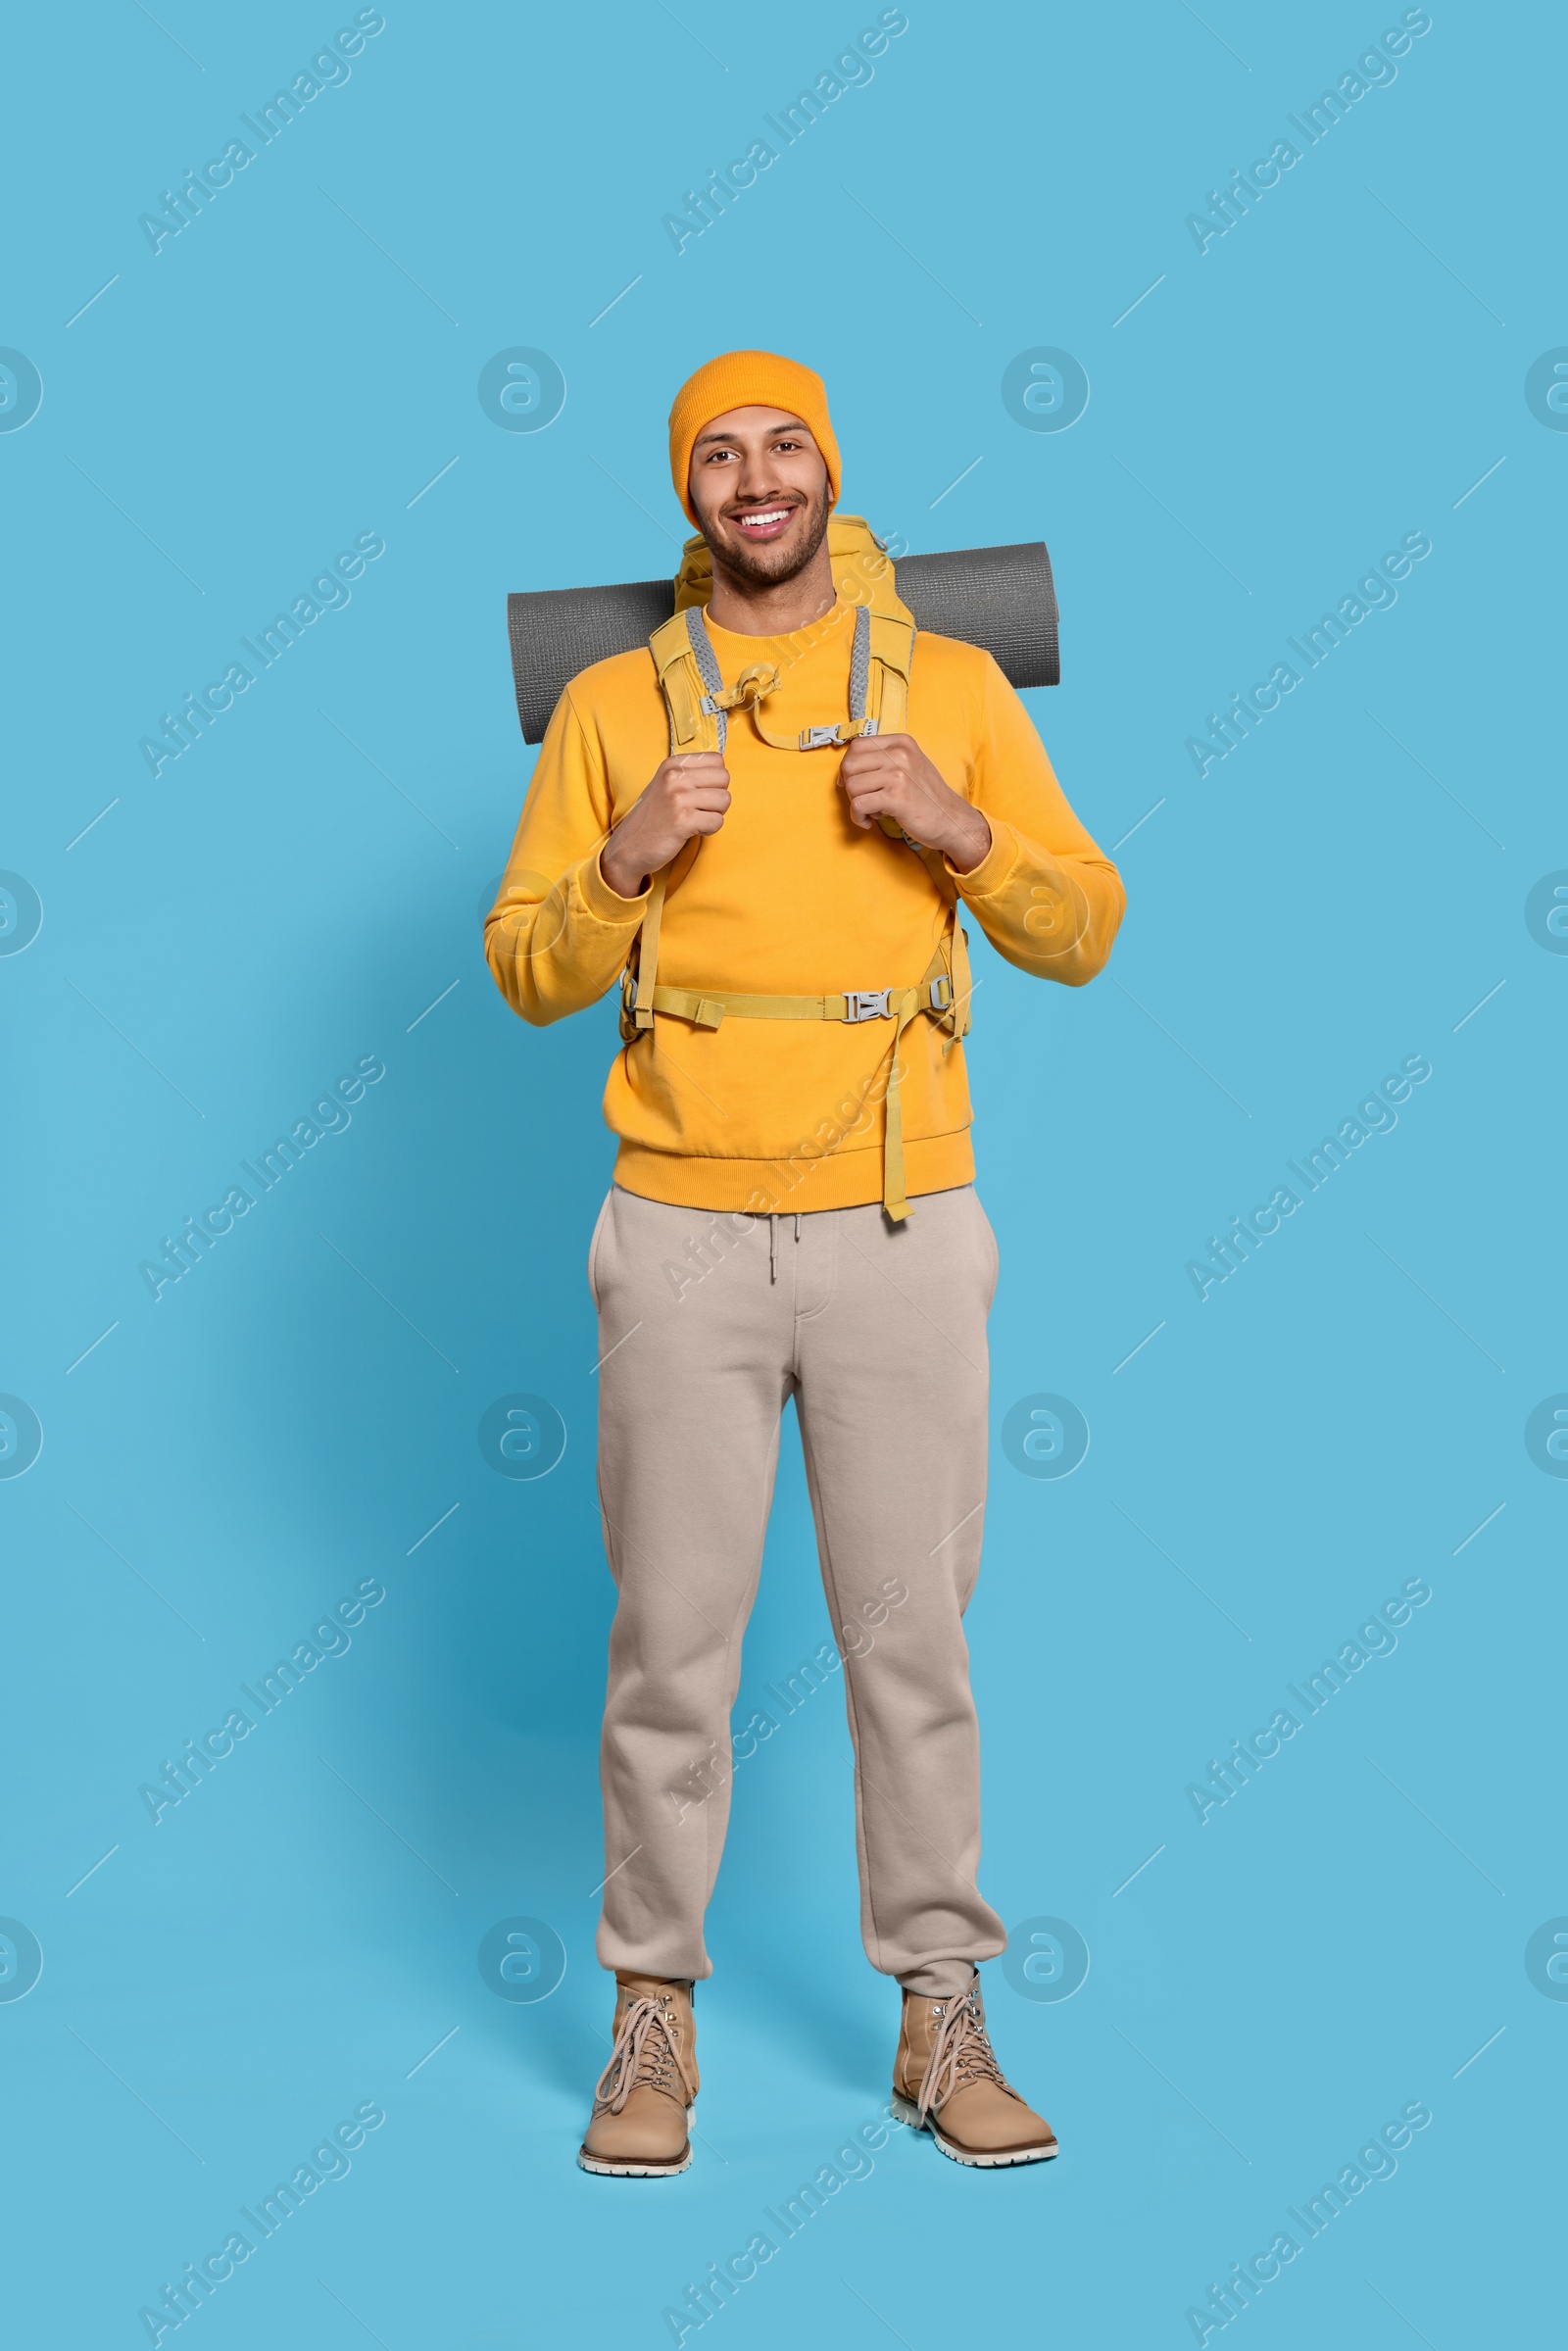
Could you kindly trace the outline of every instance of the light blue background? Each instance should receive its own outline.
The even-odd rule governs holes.
[[[985,1567],[970,1622],[987,1766],[985,1889],[1009,1922],[1063,1917],[1093,1953],[1076,1997],[1039,2002],[986,1971],[1001,2054],[1063,2137],[1053,2167],[971,2176],[902,2131],[704,2331],[725,2343],[1191,2342],[1185,2313],[1410,2100],[1433,2124],[1258,2299],[1246,2339],[1280,2346],[1531,2341],[1547,2307],[1567,2011],[1526,1979],[1529,1934],[1568,1908],[1559,1825],[1563,1486],[1526,1455],[1527,1413],[1567,1385],[1559,1222],[1563,960],[1526,931],[1526,894],[1568,860],[1555,707],[1565,438],[1526,409],[1525,370],[1568,334],[1545,220],[1559,206],[1560,19],[1443,4],[1398,70],[1202,256],[1183,224],[1399,12],[1162,4],[1092,12],[918,5],[876,68],[678,259],[660,220],[875,17],[812,0],[786,14],[396,6],[353,69],[156,257],[136,221],[347,21],[291,1],[264,14],[161,2],[36,17],[14,35],[6,343],[42,371],[42,410],[0,447],[8,525],[5,865],[40,893],[43,930],[1,967],[12,1199],[0,1383],[41,1417],[42,1457],[4,1485],[10,1813],[0,1906],[42,1942],[42,1981],[0,2013],[11,2130],[9,2331],[93,2351],[146,2340],[135,2314],[366,2099],[387,2122],[191,2322],[207,2345],[485,2349],[667,2343],[662,2316],[884,2101],[898,2000],[859,1954],[842,1700],[824,1690],[741,1774],[700,2011],[705,2083],[695,2169],[673,2185],[610,2186],[571,2166],[609,2010],[594,1959],[597,1715],[611,1599],[592,1496],[595,1339],[583,1260],[613,1150],[598,1116],[613,1008],[532,1034],[489,984],[476,920],[527,787],[503,633],[505,592],[671,568],[684,528],[663,466],[672,389],[715,349],[766,343],[823,369],[846,461],[845,503],[920,550],[1047,537],[1062,600],[1063,685],[1028,699],[1075,808],[1125,868],[1130,911],[1109,971],[1085,994],[1036,985],[982,949],[971,1061],[981,1186],[1004,1261],[993,1325],[995,1419],[1036,1391],[1070,1397],[1093,1438],[1069,1480],[1020,1477],[997,1447]],[[1183,1265],[1409,1053],[1433,1077],[1241,1273],[1199,1303]],[[155,782],[136,743],[362,531],[387,541],[352,595]],[[1409,530],[1434,553],[1244,745],[1200,782],[1183,743]],[[136,1267],[363,1054],[387,1073],[300,1168],[155,1306]],[[1411,1576],[1432,1601],[1233,1803],[1200,1826],[1183,1790]],[[365,1577],[387,1598],[197,1793],[153,1826],[136,1791]],[[742,1709],[828,1635],[792,1435],[742,1685]],[[508,2005],[479,1980],[480,1938],[515,1913],[549,1921],[569,1960],[553,1998]],[[568,1442],[549,1478],[505,1481],[479,1455],[479,1416],[512,1390],[551,1399]],[[1093,389],[1070,432],[1023,432],[999,397],[1006,363],[1035,344],[1072,352]],[[475,396],[486,360],[521,343],[559,362],[568,397],[548,432],[499,431]]]

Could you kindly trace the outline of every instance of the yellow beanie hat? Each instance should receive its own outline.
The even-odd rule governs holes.
[[[829,416],[825,386],[816,372],[790,359],[762,351],[743,350],[717,356],[697,370],[678,391],[669,416],[669,450],[672,480],[677,497],[695,526],[700,520],[690,501],[689,478],[693,448],[700,431],[716,416],[740,407],[760,406],[781,409],[799,417],[809,429],[827,467],[831,507],[838,502],[842,463]]]

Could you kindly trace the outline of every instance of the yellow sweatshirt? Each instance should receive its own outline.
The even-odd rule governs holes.
[[[1121,879],[1070,809],[1027,712],[988,653],[924,631],[915,638],[906,728],[949,785],[987,815],[993,844],[980,864],[964,875],[946,868],[947,895],[908,845],[853,823],[837,780],[841,752],[777,749],[761,741],[748,711],[732,713],[725,752],[732,801],[720,831],[686,849],[671,870],[658,956],[661,986],[801,996],[915,985],[925,972],[956,895],[1005,959],[1035,975],[1080,986],[1103,967],[1124,908]],[[891,1023],[727,1020],[710,1031],[664,1013],[613,1062],[604,1098],[605,1119],[619,1139],[613,1181],[649,1199],[708,1210],[823,1209],[880,1200]],[[549,724],[485,939],[487,962],[510,1005],[538,1026],[594,1004],[619,979],[648,901],[616,895],[600,872],[599,852],[669,751],[666,712],[650,655],[641,649],[590,666],[569,685]],[[901,1099],[908,1196],[966,1184],[974,1174],[963,1048],[922,1014],[903,1034]],[[752,663],[776,661],[784,675],[761,713],[769,734],[792,742],[801,728],[848,719],[853,605],[842,600],[825,622],[789,640],[708,629],[727,687]]]

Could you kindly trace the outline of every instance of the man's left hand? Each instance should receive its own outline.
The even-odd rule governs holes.
[[[991,848],[991,829],[983,814],[948,785],[911,736],[904,733],[854,738],[844,754],[838,780],[846,793],[852,819],[866,830],[882,815],[892,816],[915,842],[943,853],[957,872],[968,872],[980,863]]]

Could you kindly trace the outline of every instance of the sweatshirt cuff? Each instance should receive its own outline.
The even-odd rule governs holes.
[[[577,887],[583,906],[593,919],[610,926],[630,930],[640,923],[647,908],[649,893],[645,892],[635,899],[624,899],[613,891],[603,876],[600,860],[601,852],[596,851],[577,870]]]
[[[992,837],[990,848],[978,864],[965,872],[959,872],[945,856],[944,864],[956,887],[966,902],[995,895],[1005,886],[1018,860],[1019,851],[1018,837],[1012,825],[987,815]]]

